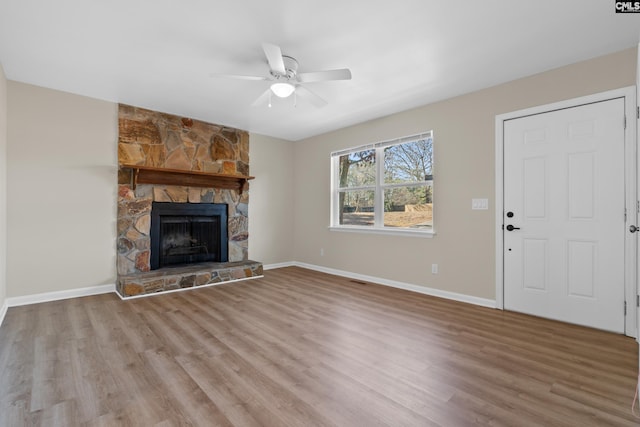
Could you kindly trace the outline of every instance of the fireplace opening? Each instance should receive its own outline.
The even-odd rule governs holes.
[[[228,262],[227,204],[199,204],[177,203],[153,202],[151,214],[151,228],[150,232],[151,248],[150,269],[154,270],[158,268],[204,262]]]

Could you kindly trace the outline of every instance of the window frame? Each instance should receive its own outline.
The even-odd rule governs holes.
[[[384,226],[384,195],[386,189],[414,187],[426,187],[430,185],[433,192],[433,174],[434,164],[431,165],[431,179],[422,181],[411,181],[399,183],[385,183],[385,175],[384,152],[388,147],[425,139],[431,138],[433,143],[433,131],[422,132],[422,133],[366,145],[354,147],[348,149],[331,152],[331,176],[330,231],[382,234],[404,235],[429,238],[435,236],[435,229],[433,223],[430,229],[420,229],[405,227],[394,227]],[[375,150],[375,167],[376,175],[374,184],[370,185],[347,187],[339,187],[339,181],[340,157],[348,154],[360,152],[366,150]],[[339,198],[341,192],[358,191],[374,191],[374,225],[343,225],[339,223]],[[432,145],[432,155],[434,150]]]

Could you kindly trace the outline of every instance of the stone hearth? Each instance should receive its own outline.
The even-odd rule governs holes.
[[[263,275],[263,267],[260,262],[250,261],[219,263],[206,263],[194,264],[181,267],[169,267],[136,274],[119,276],[117,292],[124,297],[129,297],[153,293],[217,284],[224,282],[259,277]]]
[[[186,288],[262,275],[262,264],[248,259],[248,213],[249,193],[248,188],[241,190],[178,185],[134,184],[131,168],[120,168],[118,176],[117,251],[117,290],[123,297]],[[241,176],[249,175],[249,134],[245,131],[125,105],[119,105],[119,124],[118,157],[119,165],[133,165],[174,170]],[[209,263],[155,270],[151,271],[150,261],[151,251],[150,229],[152,202],[195,203],[207,203],[226,204],[228,208],[228,263]]]

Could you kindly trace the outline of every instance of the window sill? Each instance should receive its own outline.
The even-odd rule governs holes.
[[[405,236],[423,238],[433,238],[436,233],[432,230],[421,230],[399,229],[387,229],[367,227],[343,226],[335,227],[337,226],[330,226],[329,229],[331,231],[368,234],[377,234],[401,236]]]

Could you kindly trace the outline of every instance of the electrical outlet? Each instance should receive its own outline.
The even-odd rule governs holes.
[[[432,274],[437,274],[438,272],[438,264],[432,264]]]
[[[324,248],[321,248],[320,251],[320,256],[324,256]]]
[[[488,199],[484,198],[480,199],[472,199],[472,210],[488,210]]]

